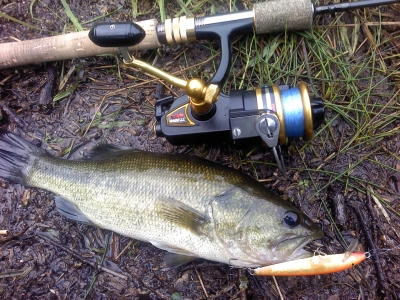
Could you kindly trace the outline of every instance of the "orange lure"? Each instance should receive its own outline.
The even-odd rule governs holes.
[[[323,256],[319,255],[308,258],[291,261],[254,269],[254,275],[259,276],[298,276],[317,275],[333,273],[345,270],[359,264],[366,259],[366,253],[362,252],[354,252],[349,257],[347,253],[341,254],[327,255]]]

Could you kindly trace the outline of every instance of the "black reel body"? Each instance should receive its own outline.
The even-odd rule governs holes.
[[[287,138],[302,137],[308,140],[312,139],[312,131],[322,123],[324,116],[324,108],[321,99],[315,98],[309,99],[304,82],[297,87],[291,87],[287,85],[264,87],[246,91],[242,90],[232,91],[230,95],[220,94],[218,100],[208,113],[200,116],[192,111],[188,96],[185,95],[174,100],[172,96],[156,101],[156,120],[155,131],[157,136],[166,138],[171,144],[178,145],[208,143],[218,143],[225,142],[237,144],[248,143],[252,141],[260,142],[262,139],[268,146],[273,147],[279,144],[285,144]],[[269,146],[271,139],[277,139],[274,146]]]

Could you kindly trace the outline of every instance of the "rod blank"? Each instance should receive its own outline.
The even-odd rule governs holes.
[[[371,7],[375,7],[384,5],[388,5],[398,3],[400,3],[400,1],[398,0],[362,0],[364,1],[349,2],[333,4],[331,4],[320,6],[315,7],[314,11],[314,15],[329,14],[333,14],[339,12],[343,12],[351,10],[364,8]]]

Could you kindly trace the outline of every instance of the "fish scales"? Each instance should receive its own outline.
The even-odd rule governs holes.
[[[184,228],[177,234],[170,236],[172,231],[176,233],[180,228],[164,219],[162,213],[158,213],[160,204],[167,199],[177,199],[203,213],[207,213],[207,205],[210,200],[210,195],[218,195],[227,190],[234,182],[239,183],[244,180],[240,174],[235,174],[230,183],[225,181],[223,176],[214,173],[219,168],[210,168],[203,164],[195,164],[183,160],[177,156],[171,156],[165,157],[144,152],[130,152],[111,161],[99,162],[85,162],[63,161],[46,155],[35,164],[26,180],[27,185],[39,187],[53,192],[73,202],[95,225],[112,230],[125,235],[148,241],[161,241],[168,235],[168,243],[184,245],[190,232]],[[221,252],[215,247],[215,242],[202,234],[200,241],[191,239],[192,244],[191,248],[201,250],[200,244],[212,253]],[[234,225],[234,214],[229,214],[227,218],[231,217]],[[132,172],[137,173],[133,177]],[[203,255],[211,256],[202,252]]]
[[[107,151],[89,160],[79,161],[71,161],[55,157],[12,134],[2,132],[0,136],[0,163],[4,162],[3,172],[0,168],[0,176],[18,183],[18,175],[23,184],[48,190],[67,200],[55,199],[58,208],[65,213],[82,214],[91,224],[114,231],[123,235],[149,242],[160,248],[185,257],[199,257],[243,267],[255,267],[298,258],[304,254],[303,247],[309,241],[322,236],[322,232],[309,218],[277,196],[271,193],[255,180],[238,171],[194,157],[172,154],[159,154],[134,150],[119,150]],[[7,147],[15,149],[14,157],[9,154]],[[28,157],[25,162],[17,161],[18,157]],[[64,208],[72,203],[75,208]],[[16,173],[17,167],[23,171]]]

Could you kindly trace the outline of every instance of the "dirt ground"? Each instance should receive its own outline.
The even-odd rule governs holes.
[[[341,253],[345,251],[338,231],[348,243],[353,237],[360,240],[359,251],[370,251],[371,257],[356,268],[331,275],[286,278],[254,277],[246,271],[203,260],[168,271],[161,270],[164,252],[147,243],[135,241],[108,231],[69,221],[59,215],[55,207],[53,194],[0,180],[0,230],[8,230],[8,235],[0,234],[0,298],[5,299],[126,299],[280,299],[279,290],[283,299],[400,299],[399,221],[400,203],[400,135],[390,135],[377,147],[371,145],[360,147],[337,157],[338,148],[353,137],[345,118],[337,118],[327,129],[333,137],[322,142],[317,138],[309,146],[303,141],[297,140],[284,151],[285,162],[289,168],[287,179],[283,178],[275,166],[264,162],[273,162],[273,154],[260,146],[248,156],[246,151],[227,145],[173,146],[153,133],[155,101],[164,95],[182,95],[183,91],[156,81],[138,71],[122,71],[120,76],[113,56],[102,56],[0,70],[0,128],[13,132],[39,145],[54,155],[73,159],[80,158],[85,151],[102,142],[133,147],[147,151],[184,153],[203,157],[243,171],[264,180],[266,186],[303,211],[324,229],[326,237],[310,246],[324,253]],[[213,69],[213,60],[208,60],[211,48],[218,49],[218,44],[195,43],[186,46],[165,47],[156,51],[144,51],[136,55],[150,62],[156,61],[156,65],[170,72],[180,71],[179,66],[193,66],[205,61],[200,67],[183,73],[187,77],[201,76]],[[33,6],[34,16],[41,20],[33,20],[29,12],[29,3],[3,0],[0,4],[0,11],[21,20],[52,31],[61,32],[67,19],[59,1],[40,1]],[[106,20],[130,20],[131,13],[129,1],[114,2],[72,0],[70,4],[72,10],[81,21],[89,20],[122,6],[120,10]],[[0,43],[39,38],[46,34],[0,17]],[[62,73],[66,74],[74,65],[76,69],[68,79],[67,86],[78,83],[77,89],[70,95],[53,104],[51,100],[55,93]],[[357,185],[347,176],[330,184],[333,174],[305,171],[304,160],[310,169],[323,168],[340,174],[351,164],[357,164],[350,175],[363,179],[364,185]],[[159,18],[159,12],[155,3],[140,2],[138,19]],[[385,217],[371,195],[367,195],[367,181],[389,204]],[[55,78],[49,97],[41,98],[48,78]],[[380,98],[383,104],[396,94],[392,83],[386,95]],[[329,124],[336,112],[327,108],[325,122]],[[166,13],[174,14],[175,4],[167,2]],[[388,127],[389,132],[400,126],[399,118]],[[318,189],[325,186],[315,200],[308,200]],[[399,45],[399,27],[391,30]],[[217,10],[228,10],[228,4],[221,4]],[[239,62],[235,62],[233,72],[242,67]],[[399,94],[391,106],[399,106]],[[293,149],[301,149],[301,156]],[[390,63],[399,65],[398,59]],[[396,14],[393,8],[387,12]]]

